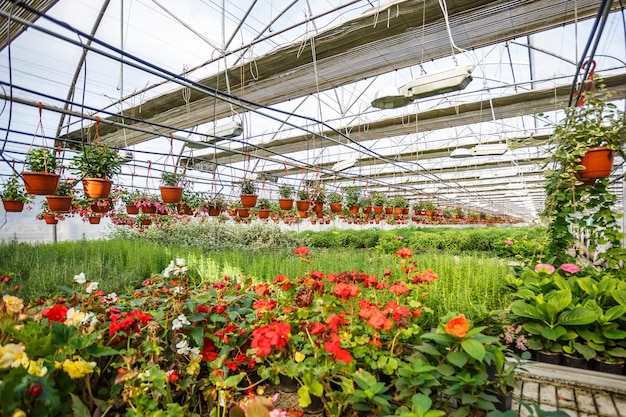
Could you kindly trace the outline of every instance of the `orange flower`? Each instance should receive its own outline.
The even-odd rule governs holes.
[[[464,314],[462,314],[453,318],[446,324],[445,328],[445,332],[453,336],[460,338],[464,338],[469,330],[469,323]]]

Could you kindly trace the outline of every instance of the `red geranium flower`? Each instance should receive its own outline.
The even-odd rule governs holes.
[[[410,258],[412,257],[412,251],[408,248],[404,247],[406,248],[399,249],[396,253],[396,257],[397,256],[403,259]]]
[[[335,332],[331,336],[331,340],[324,343],[324,349],[333,355],[335,359],[341,362],[348,363],[352,361],[352,358],[350,352],[341,348],[339,336]]]
[[[446,324],[445,328],[445,332],[453,336],[460,338],[464,338],[469,330],[469,323],[464,314],[462,314],[453,318]]]
[[[417,274],[412,277],[412,281],[413,283],[426,282],[431,282],[438,279],[438,275],[434,273],[431,269],[426,269],[423,274]]]
[[[399,282],[394,283],[389,289],[389,291],[393,293],[398,295],[402,295],[407,293],[411,290],[402,282],[397,281]]]
[[[252,334],[253,339],[250,346],[255,349],[255,354],[259,357],[265,357],[270,355],[273,346],[278,350],[282,349],[286,346],[286,342],[289,340],[291,328],[288,324],[281,322],[274,322],[274,323],[262,326],[254,330]]]
[[[301,256],[305,256],[309,254],[309,252],[308,248],[304,246],[301,246],[294,250],[294,254],[297,255]]]
[[[358,286],[354,284],[339,283],[334,287],[333,293],[337,296],[345,300],[350,297],[355,297],[361,292]]]

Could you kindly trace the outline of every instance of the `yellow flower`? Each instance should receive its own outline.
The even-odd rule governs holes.
[[[200,370],[199,360],[191,360],[189,364],[186,369],[186,373],[193,376],[198,375]]]
[[[26,413],[23,410],[19,409],[15,409],[12,415],[12,417],[27,417]]]
[[[23,346],[16,344],[10,343],[4,346],[0,346],[0,368],[16,368],[20,366],[24,366],[26,368],[29,362],[29,360]]]
[[[43,366],[43,358],[41,358],[36,361],[30,360],[26,368],[27,368],[28,373],[39,377],[42,377],[46,375],[48,370],[47,367]]]
[[[87,362],[81,358],[76,359],[78,360],[72,361],[68,359],[65,360],[62,365],[63,369],[70,377],[74,379],[78,379],[83,377],[93,372],[93,371],[96,366],[96,362]]]
[[[297,363],[301,362],[305,359],[305,355],[299,351],[294,354],[294,358]]]
[[[17,297],[6,294],[2,298],[8,312],[11,313],[20,313],[24,306],[23,304],[23,300]]]
[[[74,308],[70,308],[66,313],[66,319],[64,324],[68,326],[74,326],[78,327],[86,316],[86,314]]]

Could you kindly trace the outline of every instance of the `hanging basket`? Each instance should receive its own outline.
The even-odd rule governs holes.
[[[44,216],[44,220],[46,224],[56,224],[58,223],[58,219],[57,219],[52,215],[48,215],[50,216]]]
[[[242,194],[241,196],[240,194],[241,205],[242,203],[243,208],[251,208],[256,206],[258,196],[255,194]]]
[[[126,210],[127,214],[132,215],[137,215],[139,212],[139,207],[136,206],[132,204],[128,205],[126,205]]]
[[[22,212],[24,208],[24,202],[19,200],[3,200],[3,205],[5,209],[6,212]]]
[[[296,203],[296,205],[298,212],[305,212],[309,210],[310,205],[310,201],[308,200],[297,200]]]
[[[99,216],[90,216],[88,219],[90,224],[100,224],[101,217]]]
[[[583,165],[585,169],[576,171],[577,177],[582,180],[604,178],[609,176],[612,170],[615,151],[604,147],[597,147],[593,148],[589,148],[581,160],[579,165]]]
[[[50,195],[55,194],[60,175],[56,174],[43,172],[22,172],[21,174],[24,180],[24,185],[27,193],[37,195]]]
[[[46,200],[50,211],[57,212],[67,212],[70,210],[73,197],[69,196],[61,196],[47,195]]]
[[[336,213],[337,213],[341,212],[342,204],[343,203],[332,203],[331,202],[330,207],[331,212]]]
[[[84,178],[82,182],[84,190],[86,197],[96,199],[108,198],[110,194],[113,182],[111,180],[99,178]]]
[[[281,198],[277,201],[279,201],[279,206],[281,210],[291,210],[293,207],[293,202],[294,200],[290,198]]]
[[[160,190],[162,199],[164,203],[178,203],[182,200],[183,189],[182,187],[172,186],[160,186]]]

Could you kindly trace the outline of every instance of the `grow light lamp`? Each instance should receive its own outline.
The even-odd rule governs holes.
[[[508,145],[504,144],[481,144],[474,146],[471,150],[473,156],[482,156],[503,155],[508,149]]]
[[[356,165],[358,159],[354,158],[350,158],[352,159],[348,159],[335,163],[331,169],[338,172],[348,169]]]
[[[474,67],[468,66],[457,66],[455,68],[432,74],[426,75],[412,80],[396,90],[390,91],[386,88],[379,93],[372,102],[372,106],[382,109],[390,109],[404,106],[419,98],[427,97],[464,89],[472,80],[471,73]]]
[[[226,124],[208,129],[204,135],[198,137],[198,139],[191,140],[187,142],[187,146],[193,148],[204,148],[208,144],[216,143],[216,140],[233,138],[239,136],[243,133],[243,127],[239,121],[234,120]]]
[[[466,158],[471,157],[473,156],[472,151],[466,148],[456,148],[450,153],[450,157],[453,158]]]

